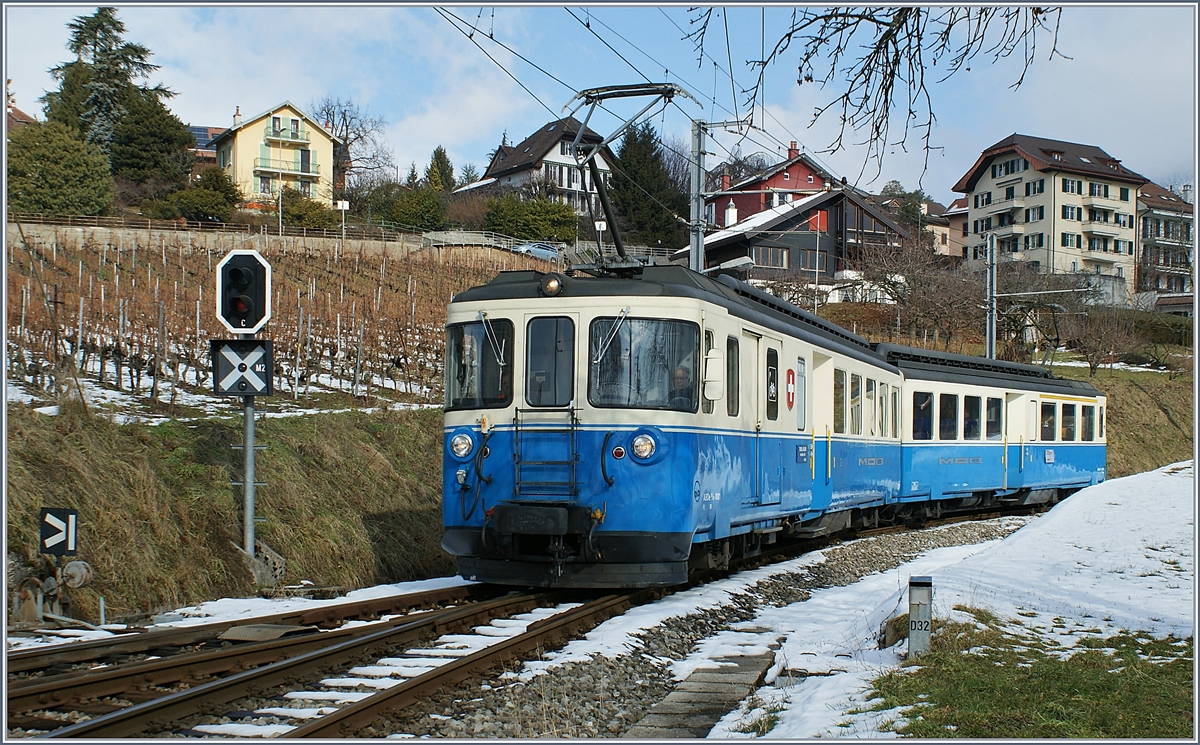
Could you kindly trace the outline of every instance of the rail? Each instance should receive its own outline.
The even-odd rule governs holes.
[[[54,738],[93,737],[126,737],[161,730],[165,726],[245,697],[258,695],[275,686],[290,686],[303,679],[322,675],[323,670],[340,666],[363,655],[381,653],[421,639],[459,629],[468,629],[494,618],[529,611],[547,600],[546,594],[519,594],[467,605],[439,612],[423,614],[421,618],[333,644],[327,644],[306,653],[208,682],[51,731],[45,737]]]
[[[116,638],[57,645],[50,649],[33,649],[10,651],[5,659],[8,675],[46,669],[58,666],[103,660],[116,656],[144,653],[150,650],[195,645],[217,637],[228,629],[245,624],[294,624],[298,626],[313,625],[328,627],[349,619],[373,619],[388,614],[445,603],[459,602],[483,596],[477,587],[468,585],[366,600],[331,604],[308,609],[230,622],[128,633]]]

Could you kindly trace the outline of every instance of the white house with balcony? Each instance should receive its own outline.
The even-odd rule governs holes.
[[[572,206],[580,214],[587,214],[589,199],[596,214],[601,212],[596,189],[589,169],[580,172],[570,146],[583,126],[583,134],[578,145],[586,149],[600,144],[604,138],[571,116],[547,124],[515,146],[502,145],[498,147],[480,181],[471,186],[495,185],[501,187],[528,188],[546,193],[550,197]],[[606,145],[596,157],[597,168],[607,187],[611,172],[609,164],[616,159]]]
[[[262,206],[276,199],[284,186],[291,188],[306,197],[326,202],[333,198],[333,144],[342,142],[315,120],[288,100],[255,116],[243,118],[238,107],[233,118],[233,126],[213,139],[208,148],[215,150],[217,163],[242,191],[248,205]]]
[[[1024,261],[1047,273],[1088,274],[1092,285],[1101,289],[1109,304],[1131,305],[1135,291],[1137,190],[1148,181],[1096,146],[1015,134],[987,148],[952,190],[966,195],[968,210],[966,259],[972,268],[981,268],[987,260],[987,236],[995,236],[998,261]]]

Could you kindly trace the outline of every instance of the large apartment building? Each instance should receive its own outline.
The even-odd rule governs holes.
[[[1190,202],[1190,188],[1185,186],[1182,194],[1148,182],[1138,190],[1138,215],[1140,227],[1138,252],[1137,281],[1138,305],[1144,309],[1190,314],[1191,296],[1194,290],[1192,277],[1194,236],[1193,231],[1194,206]]]
[[[1015,134],[986,149],[952,190],[965,194],[968,201],[967,260],[970,266],[981,267],[986,260],[987,238],[995,235],[998,261],[1025,261],[1048,273],[1092,274],[1092,285],[1100,290],[1109,304],[1131,305],[1135,289],[1138,189],[1148,181],[1096,146]]]

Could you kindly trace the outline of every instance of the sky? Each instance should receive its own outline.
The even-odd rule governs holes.
[[[769,738],[895,738],[895,731],[879,727],[890,720],[903,720],[904,711],[866,712],[870,681],[903,664],[907,641],[881,651],[876,644],[881,623],[907,610],[907,587],[910,576],[933,577],[933,618],[972,623],[972,617],[955,606],[988,610],[1005,621],[1020,621],[1022,633],[1056,643],[1059,656],[1070,656],[1083,638],[1107,638],[1125,630],[1156,638],[1193,636],[1195,623],[1195,474],[1191,460],[1083,489],[1001,540],[933,550],[897,568],[867,576],[852,585],[815,590],[808,600],[779,608],[761,607],[757,616],[701,642],[689,657],[672,663],[672,675],[681,681],[695,670],[719,666],[723,657],[764,653],[769,645],[778,644],[774,663],[757,693],[760,704],[779,706],[779,719]],[[601,654],[613,657],[642,650],[636,635],[669,619],[725,604],[760,580],[775,573],[797,572],[826,560],[820,551],[796,559],[739,574],[633,609],[602,624],[583,637],[508,676],[527,680],[549,667]],[[225,598],[160,615],[158,626],[174,626],[250,618],[319,605],[407,593],[463,583],[456,577],[361,589],[337,600]],[[414,660],[384,661],[347,672],[348,678],[328,681],[330,686],[387,685],[425,670],[380,667],[418,665]],[[290,694],[304,717],[318,716],[321,709],[367,695],[316,690]],[[500,634],[469,640],[455,634],[436,644],[446,651],[431,656],[421,664],[440,665],[448,654],[470,654],[489,641],[503,640]],[[744,723],[756,713],[745,703],[715,725],[709,739],[746,738]],[[268,735],[260,725],[214,725],[214,735]],[[810,671],[843,671],[824,676],[785,679],[783,670],[802,667]],[[81,630],[58,639],[58,643],[102,637],[109,632]],[[527,624],[564,608],[538,609],[522,617]],[[8,638],[9,649],[33,644],[26,638]],[[291,728],[274,724],[271,735]],[[505,623],[507,634],[524,629]]]
[[[414,162],[422,174],[435,147],[444,145],[456,170],[470,162],[481,172],[504,134],[515,144],[560,115],[579,89],[651,81],[681,84],[698,101],[682,100],[650,114],[665,137],[690,142],[690,119],[718,122],[746,116],[747,106],[739,91],[752,83],[750,60],[763,59],[790,21],[790,8],[745,5],[713,11],[702,56],[687,35],[699,13],[686,6],[460,6],[374,5],[271,5],[116,5],[129,40],[148,46],[159,69],[151,78],[179,94],[168,103],[185,124],[229,126],[236,108],[252,116],[288,99],[303,108],[328,94],[351,99],[388,122],[384,133],[402,178]],[[828,86],[797,85],[797,42],[768,68],[753,131],[715,133],[707,163],[714,166],[736,149],[782,161],[793,139],[835,174],[875,193],[891,179],[945,203],[958,196],[950,190],[985,148],[1015,132],[1094,145],[1159,184],[1193,182],[1196,157],[1196,5],[1068,5],[1063,12],[1056,57],[1050,59],[1048,37],[1040,38],[1036,61],[1020,89],[1009,88],[1020,77],[1020,60],[979,57],[949,81],[930,87],[936,120],[928,169],[916,135],[904,146],[887,146],[883,164],[866,163],[867,149],[854,136],[840,153],[824,153],[837,135],[833,113],[810,125],[815,108],[831,102],[846,76],[837,74]],[[95,6],[5,4],[5,72],[19,108],[41,117],[40,97],[57,86],[46,71],[67,59],[68,21],[94,12]],[[607,136],[645,104],[629,98],[595,114],[592,128]]]

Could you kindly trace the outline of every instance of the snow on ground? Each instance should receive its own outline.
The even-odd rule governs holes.
[[[1003,619],[1019,619],[1027,631],[1053,638],[1067,653],[1082,636],[1106,637],[1125,630],[1182,638],[1195,635],[1195,482],[1191,461],[1083,489],[1001,541],[932,550],[914,561],[847,586],[815,591],[809,600],[780,608],[764,607],[754,619],[702,642],[688,659],[671,662],[674,675],[681,680],[697,668],[718,666],[719,658],[738,653],[759,654],[778,642],[776,661],[758,698],[781,709],[770,738],[857,737],[896,737],[895,732],[877,730],[881,722],[897,718],[897,712],[846,713],[864,705],[871,681],[904,662],[904,644],[880,651],[877,641],[881,623],[906,610],[908,577],[930,574],[934,585],[934,618],[969,620],[956,606],[986,609]],[[676,594],[603,623],[583,638],[526,665],[519,677],[530,677],[549,666],[602,654],[612,656],[640,650],[636,635],[670,618],[721,605],[765,576],[794,571],[825,561],[820,552]],[[158,627],[247,618],[338,601],[220,599],[161,616]],[[461,584],[457,577],[360,589],[347,597],[361,599]],[[733,711],[712,730],[711,738],[749,737],[734,730],[746,715]],[[84,639],[105,635],[105,631],[72,632],[69,638]],[[790,678],[788,669],[832,675]],[[30,641],[9,637],[10,650]]]
[[[174,417],[137,413],[150,394],[150,383],[146,383],[137,393],[102,386],[94,379],[80,376],[79,380],[87,403],[94,411],[108,415],[117,424],[139,423],[155,426],[170,421],[187,423],[219,417],[242,416],[242,404],[238,397],[190,392],[180,385],[175,401],[177,405],[202,410],[200,417]],[[379,407],[347,409],[311,408],[289,403],[293,392],[277,390],[275,396],[271,397],[272,411],[256,410],[257,417],[277,418],[356,411],[369,414],[384,410],[404,410],[422,408],[441,408],[442,403],[390,403],[376,395],[386,391],[391,394],[408,391],[405,385],[388,387],[382,377],[375,376],[371,396],[387,404]],[[28,405],[46,401],[45,395],[31,395],[26,388],[9,380],[6,386],[6,402]],[[325,374],[313,377],[312,393],[349,390],[350,384]],[[169,380],[164,380],[160,386],[159,401],[170,403],[173,387]],[[35,408],[37,412],[51,416],[59,414],[58,406],[52,404]],[[195,375],[189,375],[189,382],[195,384]],[[69,390],[74,391],[73,379]]]

